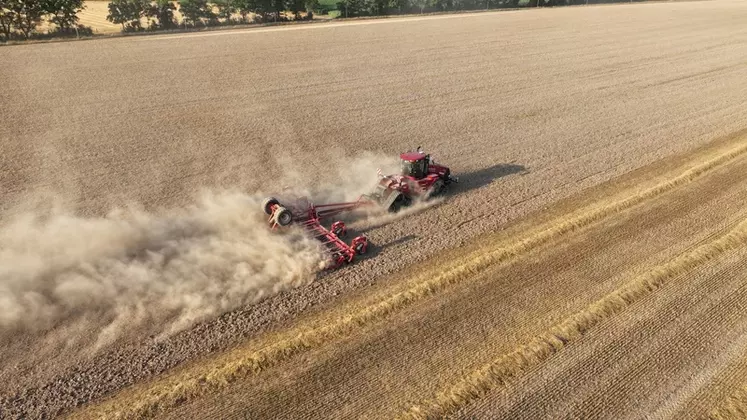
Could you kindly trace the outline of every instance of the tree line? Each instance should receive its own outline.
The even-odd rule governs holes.
[[[170,0],[113,0],[108,6],[109,13],[106,20],[121,25],[123,32],[129,32],[147,30],[157,30],[206,26],[214,26],[232,24],[274,22],[292,20],[282,13],[290,13],[294,20],[304,20],[313,18],[313,10],[318,4],[316,0],[180,0],[178,6]],[[175,13],[177,9],[182,17],[181,22],[176,22]],[[147,23],[145,28],[142,24],[143,18]]]
[[[55,29],[51,35],[80,34],[90,34],[90,29],[82,27],[78,24],[78,13],[84,9],[83,0],[0,0],[0,39],[27,39],[34,35],[38,27],[45,21],[54,25]]]
[[[456,11],[478,10],[508,8],[533,7],[550,7],[572,5],[643,1],[644,0],[509,0],[341,0],[335,4],[340,13],[340,17],[372,16]]]
[[[311,19],[314,13],[326,13],[331,3],[327,0],[321,6],[318,0],[181,0],[177,3],[172,0],[110,0],[106,20],[122,26],[122,32],[131,32],[248,23],[259,23]],[[0,0],[0,40],[23,39],[47,36],[92,35],[91,29],[80,25],[78,14],[85,9],[84,0]],[[371,16],[502,8],[527,7],[546,7],[579,4],[639,1],[645,0],[339,0],[335,5],[340,17]],[[38,28],[43,22],[52,23],[54,30],[46,34],[37,33]],[[175,13],[177,9],[182,16],[181,21],[177,21]]]
[[[312,10],[318,6],[317,0],[184,0],[177,2],[170,0],[112,0],[108,5],[108,14],[105,18],[110,22],[121,25],[123,32],[129,32],[247,23],[257,23],[311,19],[313,15]],[[0,0],[0,41],[71,35],[76,36],[93,34],[91,28],[80,25],[78,14],[85,9],[84,0]],[[53,25],[54,29],[47,33],[39,33],[39,28],[44,22]],[[183,17],[178,23],[175,14],[177,10]]]

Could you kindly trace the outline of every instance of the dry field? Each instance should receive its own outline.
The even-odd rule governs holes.
[[[78,13],[80,24],[91,28],[94,34],[109,34],[120,33],[122,28],[121,25],[111,23],[105,18],[108,14],[108,6],[109,2],[105,0],[89,0],[84,3],[85,9]],[[52,29],[53,25],[47,22],[43,22],[36,30],[43,32]],[[142,24],[146,24],[144,19]]]
[[[109,2],[105,1],[88,1],[84,3],[86,7],[80,14],[80,24],[91,27],[95,34],[119,33],[121,30],[121,25],[114,24],[108,21],[106,17],[108,14],[108,6]]]
[[[489,418],[739,418],[747,406],[747,289],[743,284],[747,251],[747,107],[747,3],[727,0],[533,10],[15,46],[2,48],[0,151],[0,268],[0,418],[99,417],[159,415],[186,418],[423,418],[428,417]],[[307,240],[294,234],[272,236],[263,227],[256,203],[264,195],[290,184],[322,197],[356,195],[379,166],[388,167],[398,152],[422,144],[462,180],[443,201],[396,218],[372,215],[352,220],[352,227],[369,235],[373,256],[337,272],[314,276],[317,257]]]

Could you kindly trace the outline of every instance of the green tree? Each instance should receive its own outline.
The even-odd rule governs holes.
[[[224,20],[225,23],[230,23],[232,20],[232,16],[237,12],[238,8],[233,0],[213,0],[213,4],[217,7],[218,11],[218,17]]]
[[[22,33],[26,39],[28,39],[40,23],[43,17],[46,13],[41,0],[10,0],[8,4],[12,19],[12,24],[14,28]]]
[[[286,9],[286,1],[284,0],[270,0],[271,5],[271,9],[274,13],[274,19],[275,21],[279,20],[281,12]]]
[[[320,0],[305,0],[305,6],[307,11],[310,11],[318,9],[321,5],[319,1]]]
[[[208,4],[207,0],[182,0],[180,3],[179,10],[185,21],[190,22],[196,26],[198,22],[204,25],[203,19],[209,20],[215,18],[211,8]]]
[[[14,31],[13,25],[14,15],[10,7],[10,0],[0,0],[0,33],[6,40],[10,39]]]
[[[408,12],[411,6],[409,1],[407,0],[391,0],[389,4],[389,8],[390,7],[397,10],[397,13],[404,13]]]
[[[248,6],[248,2],[245,0],[230,0],[233,7],[241,16],[243,22],[248,24],[248,15],[251,11]]]
[[[157,0],[147,5],[145,12],[145,16],[155,21],[155,26],[159,29],[171,29],[176,27],[176,22],[174,14],[176,7],[172,1],[168,0]]]
[[[113,23],[122,25],[122,30],[137,30],[141,29],[141,24],[140,20],[144,14],[146,6],[144,0],[112,0],[107,7],[109,12],[106,18],[109,21]]]
[[[290,11],[294,14],[294,19],[299,20],[301,17],[301,12],[305,12],[307,9],[307,0],[288,0],[286,5],[286,9]]]
[[[122,25],[122,30],[124,30],[125,23],[130,21],[129,8],[129,2],[126,0],[112,0],[108,5],[108,14],[106,18],[109,21],[113,23]]]
[[[49,22],[55,24],[61,33],[66,33],[78,25],[79,18],[77,14],[85,8],[82,0],[43,0],[43,6],[46,13],[50,15]]]
[[[241,4],[239,7],[240,12],[245,13],[255,13],[254,20],[259,22],[263,22],[267,20],[267,14],[273,10],[273,4],[272,0],[238,0]]]
[[[369,2],[366,0],[344,0],[337,3],[337,9],[341,11],[340,17],[350,17],[365,16],[370,14],[369,10],[370,8]]]

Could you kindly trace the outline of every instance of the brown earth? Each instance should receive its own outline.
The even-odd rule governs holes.
[[[346,162],[365,150],[390,155],[421,144],[463,178],[444,203],[390,223],[364,223],[377,255],[301,288],[288,289],[257,304],[237,308],[156,343],[136,332],[90,356],[75,345],[57,351],[39,350],[42,337],[19,334],[2,345],[0,405],[8,417],[40,417],[65,411],[177,366],[199,366],[223,349],[238,348],[249,338],[271,341],[300,315],[311,319],[358,297],[385,295],[409,282],[413,264],[447,250],[610,179],[744,128],[747,66],[747,5],[736,0],[578,8],[354,22],[310,27],[262,29],[4,48],[1,101],[4,124],[0,124],[3,220],[45,207],[52,196],[84,217],[99,217],[115,206],[137,201],[148,210],[188,205],[199,188],[273,191],[290,180],[320,185],[337,183],[350,172]],[[625,212],[589,232],[596,242],[581,240],[583,231],[561,247],[539,250],[537,256],[483,273],[463,288],[450,288],[439,298],[395,311],[384,327],[306,352],[256,377],[239,378],[254,396],[233,387],[216,409],[274,414],[288,402],[296,411],[329,415],[394,414],[431,395],[624,284],[635,270],[658,265],[715,235],[741,217],[741,159],[694,185]],[[638,330],[630,326],[604,341],[582,338],[559,353],[571,358],[516,385],[530,391],[566,373],[578,375],[574,347],[608,348]],[[704,382],[730,366],[730,356],[705,368],[711,350],[700,347],[692,362],[703,369]],[[670,314],[667,304],[652,296],[633,303],[650,309],[638,322]],[[656,182],[670,160],[625,182]],[[709,331],[713,340],[727,340],[740,323]],[[710,306],[733,282],[720,276]],[[687,277],[693,291],[710,281],[707,274]],[[509,406],[498,400],[475,407],[492,413]],[[574,208],[598,196],[572,197],[563,206]],[[395,370],[423,380],[390,381]],[[209,410],[210,397],[184,407]],[[594,401],[593,388],[573,401]],[[289,382],[306,391],[286,394]],[[427,365],[418,349],[432,351]],[[352,386],[361,394],[334,392]],[[694,188],[711,198],[693,199]],[[338,367],[354,373],[340,379]],[[683,298],[664,290],[670,301]],[[462,364],[447,370],[451,358]],[[677,193],[684,204],[671,205]],[[696,310],[684,318],[699,320]],[[629,366],[641,361],[629,354]],[[553,219],[543,214],[530,221]]]
[[[170,413],[169,417],[320,418],[390,418],[409,413],[414,405],[439,416],[469,403],[474,397],[444,400],[449,390],[493,360],[502,365],[494,384],[469,381],[472,392],[489,393],[467,417],[543,418],[584,417],[605,418],[631,413],[632,406],[645,414],[660,410],[656,417],[670,414],[715,380],[747,351],[747,340],[739,339],[747,331],[741,275],[747,240],[744,178],[739,175],[747,168],[747,159],[743,156],[685,185],[608,216],[599,222],[564,233],[555,233],[552,241],[517,254],[503,264],[491,264],[457,281],[457,286],[436,289],[437,298],[424,297],[396,308],[384,323],[355,321],[356,327],[341,334],[326,333],[326,339],[315,343],[313,329],[333,328],[339,321],[328,317],[311,328],[302,324],[288,332],[289,338],[300,332],[305,348],[279,355],[269,350],[283,337],[257,342],[216,361],[187,367],[161,380],[132,389],[105,403],[96,416],[109,417],[115,410],[127,412],[141,404],[152,410],[156,404],[170,406],[168,392],[175,398],[204,395]],[[377,305],[351,300],[336,310],[342,321]],[[545,331],[553,331],[553,351],[538,354],[534,337],[544,337]],[[514,376],[540,389],[503,389]],[[576,331],[590,331],[586,337],[554,327],[584,319]],[[463,265],[492,252],[489,245],[463,259]],[[518,232],[507,241],[532,242],[532,232]],[[518,406],[493,401],[495,387]],[[631,308],[613,306],[615,294],[626,296]],[[254,358],[265,370],[252,375],[249,361]],[[426,267],[430,276],[452,270]],[[639,282],[655,277],[657,281],[639,290]],[[191,389],[189,377],[205,381]],[[236,370],[235,363],[247,363],[247,371]],[[697,419],[709,413],[705,412],[686,412]],[[549,225],[556,226],[569,219],[560,217]],[[519,361],[501,355],[523,354]],[[569,398],[576,395],[589,406]],[[497,249],[512,248],[504,242]],[[700,372],[694,381],[693,368]]]

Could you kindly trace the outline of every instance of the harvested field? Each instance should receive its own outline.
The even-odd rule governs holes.
[[[297,418],[473,416],[506,418],[651,416],[677,418],[725,415],[741,408],[747,356],[744,274],[747,209],[747,107],[747,3],[726,0],[589,7],[398,19],[5,47],[0,102],[6,123],[0,125],[2,185],[0,271],[0,417],[123,416]],[[318,197],[352,198],[366,189],[377,167],[391,167],[398,152],[421,144],[462,179],[444,200],[401,217],[369,216],[350,224],[370,237],[374,255],[333,274],[315,275],[318,258],[314,247],[295,235],[269,236],[263,228],[257,203],[262,196],[291,184]]]
[[[109,34],[120,33],[122,29],[121,25],[109,22],[106,18],[108,14],[108,6],[109,2],[105,0],[89,0],[84,3],[85,8],[78,14],[79,20],[79,24],[91,28],[94,34]],[[42,33],[52,29],[54,25],[44,20],[36,29]],[[144,18],[141,23],[148,25]]]
[[[88,1],[85,3],[86,7],[80,14],[80,24],[91,27],[95,34],[115,33],[119,33],[122,29],[121,25],[115,24],[110,22],[105,18],[108,14],[108,6],[109,2],[105,1]]]
[[[276,337],[271,345],[254,344],[211,362],[188,368],[161,381],[125,392],[121,397],[103,405],[97,415],[108,417],[115,412],[131,413],[136,417],[153,413],[191,395],[206,395],[173,414],[175,418],[192,412],[211,418],[226,412],[242,413],[252,418],[284,418],[364,416],[385,418],[400,415],[441,417],[470,402],[474,396],[504,384],[577,340],[602,322],[703,265],[747,244],[744,180],[735,175],[747,169],[747,160],[742,158],[683,188],[661,194],[644,205],[614,213],[589,227],[558,234],[555,241],[566,235],[563,246],[550,246],[535,252],[524,250],[502,265],[496,261],[482,269],[460,270],[459,287],[429,288],[438,299],[425,299],[419,305],[399,305],[389,312],[384,324],[358,319],[382,308],[376,301],[354,302],[345,310],[338,310],[339,322],[328,318],[287,332],[287,338]],[[490,250],[483,249],[465,259],[462,264],[483,259]],[[319,389],[330,397],[323,404],[311,397]],[[337,322],[354,324],[342,332],[334,333]],[[391,297],[417,291],[421,285],[417,284]],[[512,244],[498,244],[498,250],[512,249]],[[431,394],[435,397],[418,402],[418,396]],[[411,379],[403,382],[396,380],[401,374]],[[640,248],[639,244],[645,238],[650,246]],[[691,199],[705,204],[693,207]],[[500,356],[484,365],[491,355]],[[434,276],[429,270],[422,277]]]

